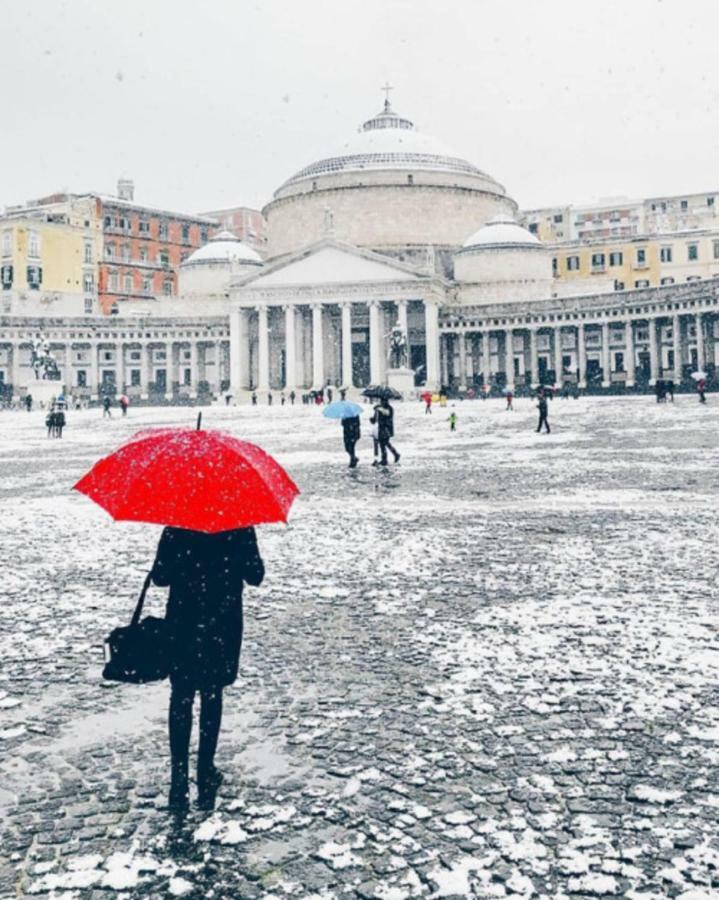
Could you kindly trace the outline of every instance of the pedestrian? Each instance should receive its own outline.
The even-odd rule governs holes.
[[[24,401],[27,412],[31,412],[33,403],[32,395],[29,393],[25,395]]]
[[[225,400],[226,406],[229,406],[231,402],[232,396],[230,393],[226,393],[225,396]]]
[[[257,395],[255,391],[253,391],[251,397],[251,405],[253,406],[257,406]]]
[[[666,390],[669,395],[670,400],[673,404],[674,402],[675,384],[673,380],[668,380],[666,383]]]
[[[54,435],[54,413],[51,411],[47,414],[45,422],[47,430],[47,437],[49,438]]]
[[[550,433],[550,427],[548,421],[548,405],[545,390],[541,389],[538,393],[538,398],[539,422],[536,430],[538,434],[541,430],[543,424],[544,425],[547,433]]]
[[[296,394],[294,390],[292,390],[289,395],[290,402],[293,407],[295,404]]]
[[[324,401],[324,390],[320,390],[315,392],[315,405],[322,405]]]
[[[507,390],[506,397],[506,410],[513,410],[513,390]]]
[[[424,398],[425,404],[425,415],[432,414],[432,394],[426,394]]]
[[[482,399],[485,400],[489,397],[490,392],[490,388],[489,384],[485,383],[482,385],[482,389],[481,391],[482,395]]]
[[[200,693],[199,748],[197,762],[198,806],[212,810],[223,777],[213,764],[222,718],[223,688],[234,683],[237,678],[243,628],[242,583],[259,586],[265,574],[253,528],[242,528],[211,534],[166,526],[161,537],[151,574],[154,584],[170,588],[165,617],[171,650],[170,677],[169,739],[171,759],[170,809],[181,813],[189,804],[189,747],[195,694]]]
[[[344,401],[346,398],[347,389],[345,388],[340,388],[339,391],[341,400]]]
[[[123,394],[119,399],[119,404],[121,408],[122,415],[123,417],[127,415],[127,411],[129,404],[129,400],[127,396]]]
[[[268,392],[268,405],[271,406],[272,406],[273,400],[273,396],[271,392]]]
[[[380,403],[374,407],[374,413],[371,421],[376,421],[378,425],[378,440],[380,453],[381,457],[380,462],[380,466],[387,466],[388,462],[387,457],[388,448],[393,454],[395,463],[399,463],[400,455],[390,441],[394,435],[394,411],[386,396],[381,398]]]
[[[379,465],[380,450],[379,445],[379,425],[373,416],[371,419],[370,417],[371,429],[371,435],[373,443],[373,461],[372,465],[375,467]]]
[[[327,402],[331,404],[333,397],[333,392],[332,388],[328,385],[326,389],[327,395]]]
[[[55,435],[58,438],[62,438],[62,433],[66,423],[65,411],[61,408],[54,413],[55,417],[54,425]]]
[[[663,380],[657,379],[655,385],[655,389],[656,399],[657,403],[661,403],[666,401],[666,395],[665,384]]]
[[[281,406],[285,407],[286,399],[284,392],[281,392],[280,398],[281,400]]]
[[[706,388],[706,380],[703,378],[697,381],[697,389],[700,403],[705,404],[706,402],[705,392]]]
[[[448,421],[450,422],[450,431],[455,433],[456,429],[457,419],[457,415],[453,410],[450,414]]]
[[[102,402],[103,410],[103,418],[107,417],[111,419],[111,399],[109,395],[105,395]]]
[[[356,467],[359,461],[354,450],[361,435],[360,422],[359,415],[341,419],[343,432],[344,447],[350,458],[349,465],[350,469]]]

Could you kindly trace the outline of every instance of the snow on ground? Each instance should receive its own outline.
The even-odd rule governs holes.
[[[42,413],[0,412],[0,538],[4,554],[0,686],[0,897],[363,897],[707,897],[719,895],[718,783],[719,735],[716,575],[719,404],[685,397],[661,406],[651,398],[556,400],[550,405],[551,436],[534,434],[536,410],[524,399],[509,413],[499,401],[457,403],[458,432],[450,434],[447,408],[425,417],[422,405],[396,404],[399,466],[373,470],[369,437],[362,437],[359,469],[348,471],[338,424],[324,420],[316,407],[205,409],[202,423],[258,443],[284,463],[302,490],[287,526],[262,527],[259,540],[269,576],[261,589],[248,589],[241,679],[228,692],[218,761],[226,776],[216,811],[177,822],[167,816],[166,686],[109,686],[100,680],[102,637],[129,617],[160,533],[158,527],[115,522],[70,487],[96,459],[148,425],[194,425],[195,411],[181,408],[132,409],[126,419],[103,420],[99,410],[70,413],[63,441],[46,439]],[[165,592],[153,587],[149,609],[160,611]]]

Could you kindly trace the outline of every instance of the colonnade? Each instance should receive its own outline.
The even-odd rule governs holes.
[[[607,388],[614,382],[622,382],[628,387],[636,386],[638,366],[645,372],[651,385],[661,378],[681,382],[684,366],[690,364],[701,371],[709,363],[716,364],[715,354],[719,341],[715,334],[717,317],[713,314],[699,312],[686,314],[679,313],[606,321],[590,321],[559,325],[534,324],[523,327],[490,328],[480,329],[459,325],[446,324],[442,329],[442,382],[465,388],[479,376],[487,383],[496,375],[503,372],[508,388],[513,388],[518,378],[528,375],[532,385],[540,381],[541,369],[555,371],[555,383],[576,379],[579,387],[587,386],[588,361],[594,361],[601,372],[601,386]]]

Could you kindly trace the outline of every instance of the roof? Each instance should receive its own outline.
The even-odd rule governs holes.
[[[199,263],[235,262],[261,266],[263,262],[259,254],[229,231],[222,231],[215,235],[205,244],[193,252],[180,266],[185,267]]]
[[[434,138],[418,131],[413,122],[398,115],[391,108],[388,101],[380,113],[363,123],[356,134],[343,143],[331,154],[303,168],[289,179],[279,188],[277,193],[293,183],[320,176],[353,171],[382,170],[394,169],[439,171],[475,175],[487,178],[486,174],[470,162],[458,156]]]
[[[512,218],[504,214],[500,214],[491,219],[464,242],[462,250],[497,248],[507,247],[536,249],[545,247],[536,236],[520,225]]]

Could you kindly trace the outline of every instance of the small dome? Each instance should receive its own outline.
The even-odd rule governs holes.
[[[536,236],[520,225],[512,218],[501,213],[491,219],[463,243],[463,250],[470,250],[476,248],[498,248],[505,247],[542,248],[543,244]]]
[[[183,267],[198,263],[236,263],[252,265],[262,265],[262,260],[258,253],[229,231],[222,231],[215,235],[204,245],[196,250],[182,263]]]

